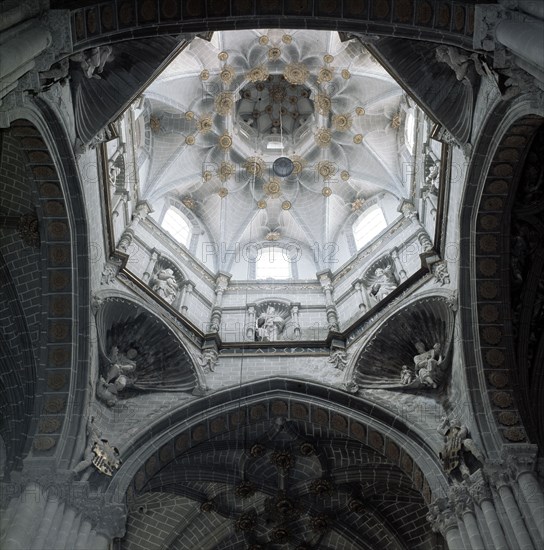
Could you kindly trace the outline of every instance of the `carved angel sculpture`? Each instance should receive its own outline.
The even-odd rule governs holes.
[[[443,45],[436,48],[436,59],[448,65],[455,73],[457,80],[460,81],[466,77],[470,61],[473,62],[477,74],[481,76],[485,74],[485,71],[479,58],[477,53],[473,53],[469,55],[464,53],[459,49],[452,46],[447,46]]]
[[[438,371],[438,367],[442,360],[439,343],[435,344],[431,350],[426,351],[425,346],[422,342],[418,342],[414,345],[419,353],[414,358],[415,371],[421,383],[426,386],[434,388],[437,388],[436,378]]]

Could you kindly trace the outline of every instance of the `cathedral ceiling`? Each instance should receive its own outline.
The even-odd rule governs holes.
[[[398,200],[407,196],[399,151],[403,145],[406,99],[401,89],[358,40],[340,41],[338,33],[300,31],[264,30],[215,33],[211,41],[196,38],[145,92],[148,128],[151,134],[150,161],[140,179],[140,196],[160,209],[164,197],[175,196],[192,208],[211,233],[212,238],[228,247],[239,241],[292,240],[311,246],[315,242],[329,242],[335,238],[346,219],[365,200],[385,191]],[[274,160],[284,156],[291,159],[295,168],[289,177],[281,178],[273,169]]]

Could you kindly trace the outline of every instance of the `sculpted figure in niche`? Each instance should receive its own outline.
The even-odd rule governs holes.
[[[277,341],[284,327],[284,321],[282,317],[276,313],[274,306],[268,306],[266,312],[264,312],[257,318],[257,341]]]
[[[397,283],[392,270],[392,265],[385,268],[377,268],[375,272],[375,282],[372,286],[370,294],[379,302],[397,288]]]
[[[169,303],[172,304],[176,297],[179,287],[179,285],[171,268],[166,268],[160,270],[155,276],[152,287],[153,291],[162,298]]]
[[[406,385],[410,384],[413,380],[414,376],[413,372],[409,369],[407,365],[403,365],[401,369],[400,380],[401,384]]]
[[[109,407],[113,407],[117,402],[119,393],[123,391],[125,388],[134,386],[137,377],[136,372],[136,363],[134,360],[137,355],[136,350],[130,349],[126,355],[119,353],[118,346],[113,346],[111,351],[110,358],[111,364],[107,374],[106,378],[101,376],[97,387],[97,397]]]
[[[440,346],[437,342],[431,350],[426,351],[425,346],[422,342],[418,342],[414,345],[419,353],[414,357],[415,371],[420,382],[427,387],[437,388],[436,378],[438,374],[438,367],[442,360]]]
[[[442,461],[444,469],[451,477],[459,477],[459,473],[465,480],[472,473],[483,465],[485,459],[473,440],[469,436],[468,428],[464,425],[456,418],[449,419],[446,415],[441,420],[437,430],[444,438],[444,446],[439,456]]]

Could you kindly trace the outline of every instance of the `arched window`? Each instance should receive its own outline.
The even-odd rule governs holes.
[[[362,248],[381,232],[381,231],[387,227],[387,223],[382,210],[378,205],[374,205],[361,214],[353,225],[353,232],[356,244],[358,249]]]
[[[287,279],[291,278],[291,263],[286,249],[278,246],[268,246],[262,248],[256,260],[255,273],[256,279],[266,279],[270,278],[275,279]]]
[[[176,241],[185,246],[187,246],[191,235],[191,229],[189,224],[180,212],[172,207],[167,210],[162,222],[162,228],[172,236]]]

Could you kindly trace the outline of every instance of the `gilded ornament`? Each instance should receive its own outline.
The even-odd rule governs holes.
[[[359,116],[360,116],[364,115],[366,111],[365,110],[363,107],[360,106],[355,109],[355,113]]]
[[[233,67],[229,65],[225,65],[221,71],[220,74],[220,80],[226,84],[230,84],[234,78],[236,73],[235,72]]]
[[[205,182],[210,181],[210,180],[213,176],[212,172],[210,171],[204,171],[203,175],[203,179]]]
[[[328,179],[336,173],[336,166],[330,161],[326,160],[318,163],[317,168],[319,175],[325,179]]]
[[[391,127],[395,129],[397,129],[400,127],[401,123],[401,117],[400,113],[398,113],[394,115],[391,121]]]
[[[258,208],[261,209],[265,209],[267,206],[267,204],[265,200],[259,200],[257,204]]]
[[[263,185],[263,190],[265,194],[271,198],[278,198],[281,194],[281,186],[278,180],[272,179]]]
[[[251,69],[250,69],[246,76],[247,79],[252,82],[261,82],[267,80],[269,76],[269,72],[267,68],[263,65],[259,65]]]
[[[287,34],[284,34],[282,37],[282,39],[283,43],[287,44],[291,44],[292,42],[292,36]]]
[[[321,93],[317,95],[315,102],[315,106],[318,112],[323,115],[327,115],[331,109],[331,101],[330,97],[325,94]]]
[[[235,169],[234,165],[228,162],[224,161],[222,161],[217,171],[217,175],[218,175],[221,181],[226,181],[235,173]]]
[[[284,78],[290,83],[296,85],[302,85],[308,79],[309,75],[309,71],[306,66],[300,63],[292,63],[285,66],[283,74]]]
[[[351,77],[351,74],[349,70],[347,69],[343,69],[341,72],[342,79],[343,78],[347,80]]]
[[[286,200],[287,201],[283,201],[281,206],[283,210],[290,210],[292,205],[291,202]]]
[[[249,157],[246,161],[243,166],[247,173],[253,176],[257,177],[261,177],[264,171],[265,165],[262,159],[255,157]]]
[[[215,109],[217,113],[223,116],[228,115],[231,111],[234,105],[234,101],[233,94],[229,92],[220,92],[216,97],[214,103]]]
[[[182,203],[188,208],[191,209],[191,210],[195,208],[196,204],[195,200],[193,198],[189,197],[185,197],[182,199]]]
[[[339,114],[332,117],[332,123],[334,127],[337,131],[346,131],[350,129],[352,125],[352,117],[348,114]]]
[[[322,67],[319,72],[318,75],[317,82],[320,83],[325,82],[329,82],[332,80],[333,76],[333,69],[331,69],[327,67]]]
[[[220,148],[225,150],[229,149],[232,145],[232,137],[227,133],[229,132],[225,132],[219,139],[219,144]]]
[[[314,138],[317,145],[324,148],[329,146],[332,140],[332,135],[331,131],[327,128],[321,128],[317,130]]]
[[[356,144],[361,144],[363,141],[363,135],[361,134],[356,134],[353,138],[353,142]]]
[[[347,181],[350,177],[350,175],[348,171],[344,170],[341,173],[341,178],[343,181]]]
[[[223,51],[218,54],[218,59],[221,61],[226,61],[228,58],[228,53],[225,51]]]
[[[331,195],[332,195],[332,191],[330,187],[324,187],[322,190],[322,192],[323,196],[328,197]]]
[[[278,47],[273,47],[268,50],[268,57],[270,61],[274,61],[278,60],[281,56],[281,49]]]
[[[158,133],[160,129],[160,120],[154,115],[152,115],[149,120],[149,124],[150,128],[153,133]]]
[[[364,203],[364,200],[359,198],[357,198],[352,204],[351,202],[351,207],[352,211],[357,211],[361,209]]]
[[[275,241],[279,240],[280,236],[280,233],[277,231],[269,231],[265,237],[265,239],[268,241]]]
[[[193,111],[187,111],[185,114],[186,121],[187,120],[193,120],[195,115]]]
[[[259,43],[262,45],[267,45],[269,42],[269,38],[267,35],[263,35],[259,37]]]
[[[293,163],[294,168],[293,169],[293,174],[300,174],[304,168],[306,163],[304,159],[299,156],[295,155],[291,157],[290,158]]]
[[[197,123],[197,129],[200,133],[204,134],[212,130],[213,124],[212,117],[208,115],[209,116],[204,116],[200,117]]]
[[[209,71],[207,69],[203,69],[200,74],[200,79],[204,81],[208,80],[210,75]]]
[[[219,197],[223,198],[227,196],[228,194],[228,189],[224,187],[221,187],[218,191],[218,193]]]
[[[195,143],[195,139],[194,136],[191,135],[186,137],[185,142],[188,145],[193,145]]]
[[[334,56],[331,55],[331,54],[327,54],[323,56],[323,61],[328,64],[332,63],[334,60]]]

